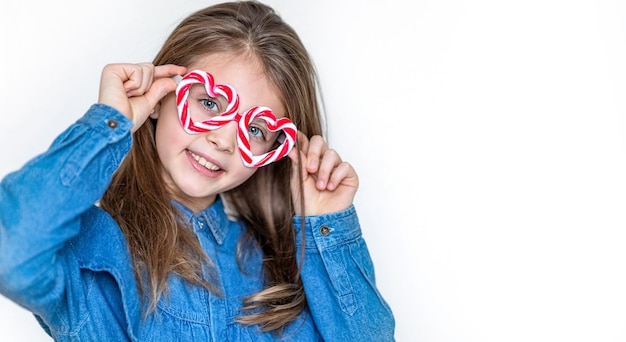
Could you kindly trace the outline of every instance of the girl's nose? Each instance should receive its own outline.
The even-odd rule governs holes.
[[[206,139],[212,144],[219,150],[231,153],[235,151],[237,146],[237,131],[238,125],[236,121],[231,121],[219,128],[205,133]]]

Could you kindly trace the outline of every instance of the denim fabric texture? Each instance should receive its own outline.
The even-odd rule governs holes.
[[[376,287],[373,267],[354,206],[340,212],[304,218],[305,244],[301,240],[301,232],[297,233],[298,250],[305,248],[302,276],[309,308],[280,337],[260,331],[258,327],[241,325],[235,321],[242,308],[242,299],[263,288],[262,255],[259,249],[251,254],[243,271],[237,266],[236,247],[246,228],[227,216],[221,198],[205,210],[196,214],[178,203],[174,203],[193,228],[204,250],[217,267],[219,287],[225,296],[219,296],[203,288],[191,286],[174,275],[168,281],[169,293],[161,298],[154,313],[144,318],[130,257],[124,236],[111,216],[96,205],[132,144],[131,122],[110,106],[94,104],[86,114],[57,138],[46,152],[34,158],[18,171],[8,174],[0,184],[0,293],[32,312],[46,332],[57,341],[386,341],[393,341],[395,324],[392,312]],[[298,230],[302,222],[295,216],[294,221]]]

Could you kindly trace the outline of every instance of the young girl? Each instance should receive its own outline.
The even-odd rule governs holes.
[[[26,164],[22,169],[6,176],[0,186],[0,292],[32,312],[48,334],[58,341],[253,341],[280,340],[307,341],[385,341],[394,340],[394,317],[375,285],[374,271],[352,202],[358,187],[357,173],[323,140],[314,66],[296,33],[270,8],[260,3],[243,1],[220,4],[203,9],[183,20],[170,36],[152,63],[106,65],[101,75],[99,102],[55,140],[49,150]]]

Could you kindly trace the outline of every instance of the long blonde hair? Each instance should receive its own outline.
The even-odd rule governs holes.
[[[255,1],[238,1],[214,5],[191,14],[173,30],[154,60],[154,65],[173,64],[189,66],[199,59],[215,53],[246,54],[259,62],[265,74],[277,89],[286,110],[286,114],[307,137],[323,134],[323,120],[316,72],[310,57],[297,34],[272,8]],[[215,273],[203,274],[202,265],[213,265],[202,249],[192,230],[185,224],[172,204],[161,175],[162,167],[157,155],[154,139],[156,121],[148,120],[134,135],[134,143],[130,152],[114,176],[111,184],[101,200],[101,206],[115,218],[126,237],[135,268],[135,274],[142,297],[148,293],[147,314],[155,309],[157,301],[167,289],[167,277],[173,272],[193,284],[203,286],[219,294],[214,284]],[[286,157],[279,161],[261,168],[245,183],[221,195],[235,210],[247,227],[247,235],[240,243],[238,256],[242,261],[249,243],[260,247],[264,255],[263,260],[266,288],[243,301],[244,308],[255,312],[238,318],[242,324],[259,324],[263,330],[279,332],[307,306],[297,261],[295,228],[292,221],[294,213],[290,189],[291,162]]]

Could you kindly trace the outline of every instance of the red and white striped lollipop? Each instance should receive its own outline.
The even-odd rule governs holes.
[[[269,107],[255,106],[246,111],[243,115],[238,115],[239,103],[239,97],[232,86],[224,84],[215,84],[213,76],[209,73],[201,70],[194,70],[182,77],[174,78],[178,83],[176,91],[176,102],[180,121],[185,131],[190,134],[197,134],[217,129],[231,121],[238,121],[237,141],[243,164],[249,167],[260,167],[269,164],[286,156],[296,143],[297,128],[289,118],[277,118]],[[212,97],[224,96],[228,103],[226,110],[219,115],[198,123],[194,121],[189,111],[188,98],[191,86],[198,83],[203,84],[208,95]],[[284,133],[281,137],[280,145],[275,149],[257,156],[252,155],[249,132],[250,125],[254,119],[260,119],[265,121],[268,130],[272,132],[282,131]]]
[[[239,120],[238,129],[238,144],[242,159],[245,165],[249,167],[260,167],[271,163],[287,155],[291,149],[295,144],[297,132],[296,127],[289,118],[284,118],[277,119],[275,115],[270,108],[266,107],[255,106],[246,111]],[[277,148],[261,155],[256,156],[251,153],[250,146],[250,140],[248,131],[250,124],[255,118],[261,119],[265,121],[268,129],[272,132],[283,131],[284,135],[283,139]]]
[[[206,72],[199,70],[195,70],[182,77],[176,89],[176,102],[178,110],[179,118],[184,129],[187,133],[194,134],[205,132],[219,128],[225,124],[235,119],[239,105],[239,98],[234,89],[229,85],[219,84],[215,85],[213,76]],[[225,111],[220,115],[205,121],[199,122],[194,122],[190,113],[187,99],[192,85],[199,83],[203,84],[208,95],[215,97],[222,96],[227,99],[228,105]]]

